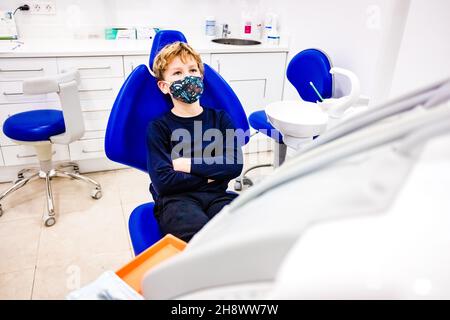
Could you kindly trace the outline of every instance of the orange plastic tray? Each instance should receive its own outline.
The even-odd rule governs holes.
[[[169,234],[137,256],[130,262],[117,271],[116,274],[129,285],[138,292],[142,294],[141,282],[145,273],[153,267],[165,260],[181,252],[185,247],[187,243]]]

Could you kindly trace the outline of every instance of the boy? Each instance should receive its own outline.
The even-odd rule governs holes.
[[[235,132],[234,125],[226,112],[201,106],[199,100],[203,90],[203,79],[204,69],[199,55],[186,43],[177,42],[165,46],[155,58],[152,69],[158,81],[158,87],[165,94],[169,94],[174,107],[160,118],[150,122],[147,132],[148,169],[151,180],[150,190],[155,201],[154,212],[163,234],[169,233],[187,242],[214,216],[226,205],[238,195],[225,192],[230,180],[238,176],[242,170],[242,155],[241,144],[236,143],[236,135],[230,142],[229,135],[230,131]],[[215,133],[213,143],[211,133]]]

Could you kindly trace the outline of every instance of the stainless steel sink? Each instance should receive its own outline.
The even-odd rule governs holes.
[[[257,45],[262,43],[259,41],[247,39],[229,38],[219,38],[217,39],[213,39],[212,42],[223,44],[234,45]]]

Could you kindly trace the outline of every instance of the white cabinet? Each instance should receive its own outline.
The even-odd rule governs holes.
[[[246,112],[247,116],[254,111],[263,109],[268,103],[281,100],[283,89],[287,55],[283,52],[277,52],[273,53],[244,53],[222,54],[211,54],[211,66],[228,82],[239,98]]]
[[[287,54],[286,52],[275,52],[271,53],[244,53],[222,54],[211,54],[211,65],[230,85],[242,104],[246,113],[247,117],[254,111],[263,110],[267,104],[276,101],[282,100]],[[247,153],[267,151],[272,149],[272,140],[259,132],[243,150]],[[255,132],[252,128],[251,133]]]
[[[104,151],[104,136],[111,108],[118,93],[124,81],[124,64],[122,56],[107,56],[103,57],[83,57],[57,58],[58,69],[62,72],[71,69],[76,69],[79,71],[81,80],[79,86],[80,103],[82,108],[85,127],[85,133],[81,139],[70,144],[69,147],[71,161],[106,158]]]

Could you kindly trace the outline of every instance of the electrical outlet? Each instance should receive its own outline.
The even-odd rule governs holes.
[[[50,15],[55,15],[56,13],[56,1],[44,0],[37,0],[35,1],[31,1],[28,3],[30,7],[30,12],[31,14]]]

